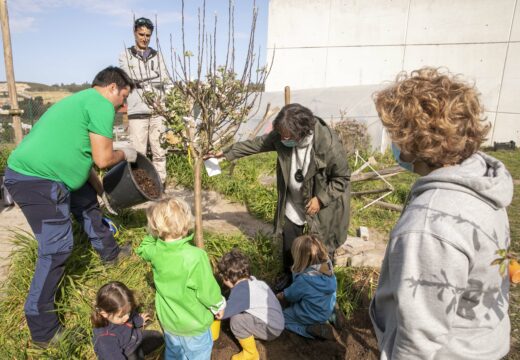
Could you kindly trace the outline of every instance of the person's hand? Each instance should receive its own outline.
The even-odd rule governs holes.
[[[224,310],[225,309],[221,310],[215,314],[215,318],[218,320],[221,320],[224,315]]]
[[[218,159],[224,157],[224,153],[221,151],[219,151],[215,153],[214,152],[210,152],[203,156],[203,160],[206,160],[210,158],[216,158]]]
[[[277,299],[281,302],[285,301],[285,299],[283,291],[276,294]]]
[[[143,324],[144,324],[151,319],[150,315],[147,313],[141,313],[140,316],[143,320]]]
[[[321,208],[319,199],[316,197],[314,197],[310,199],[310,200],[306,205],[306,213],[311,216],[317,214],[320,210]]]
[[[119,149],[124,152],[125,156],[125,160],[130,163],[134,163],[135,162],[137,158],[137,154],[136,150],[130,147],[127,147]]]
[[[137,157],[137,152],[134,148],[129,145],[121,146],[116,146],[118,145],[114,146],[114,150],[119,150],[123,152],[125,156],[125,160],[130,163],[134,163],[136,161]]]
[[[110,214],[114,215],[118,215],[118,214],[111,206],[108,199],[106,192],[103,192],[99,201],[99,203],[101,207],[105,207]]]

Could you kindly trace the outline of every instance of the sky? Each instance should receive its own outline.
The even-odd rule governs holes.
[[[97,72],[110,65],[117,65],[119,55],[125,48],[134,44],[133,29],[133,18],[148,17],[157,24],[156,30],[163,54],[168,64],[171,64],[170,35],[174,49],[181,49],[181,0],[7,0],[10,26],[15,78],[17,82],[36,82],[50,85],[91,82]],[[254,0],[234,0],[235,12],[235,36],[237,64],[244,57],[249,38]],[[217,16],[217,33],[218,63],[224,63],[227,42],[228,0],[206,0],[206,11],[207,23],[213,28],[214,15]],[[196,53],[197,47],[198,8],[202,8],[202,0],[185,0],[185,9],[186,49]],[[266,58],[268,0],[256,0],[258,12],[255,40],[255,50],[259,55],[261,64]],[[0,55],[0,81],[6,80],[3,51]],[[151,42],[152,47],[157,48],[155,35]]]

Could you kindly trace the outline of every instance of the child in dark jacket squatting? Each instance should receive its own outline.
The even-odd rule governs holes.
[[[337,336],[328,321],[333,312],[336,300],[336,278],[333,272],[332,263],[324,246],[316,235],[304,235],[295,239],[291,251],[294,261],[292,268],[293,284],[276,295],[281,302],[288,302],[290,306],[283,310],[285,321],[285,328],[302,336],[310,338],[316,338],[333,340]]]
[[[116,281],[105,284],[97,293],[95,309],[91,316],[93,327],[93,339],[95,352],[99,360],[144,360],[144,356],[159,348],[164,342],[162,334],[157,331],[143,329],[144,324],[149,318],[149,314],[139,314],[135,313],[136,306],[133,294],[124,284]]]
[[[217,319],[230,319],[231,330],[243,348],[242,352],[233,356],[231,360],[259,360],[259,355],[255,342],[255,338],[270,341],[278,337],[284,329],[284,318],[280,304],[275,295],[265,282],[258,280],[250,274],[250,266],[247,257],[238,250],[234,248],[232,251],[224,255],[218,264],[218,269],[224,283],[231,291],[225,310],[216,315]]]

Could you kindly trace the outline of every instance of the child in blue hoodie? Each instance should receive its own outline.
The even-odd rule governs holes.
[[[333,268],[326,249],[316,235],[304,235],[295,239],[291,251],[294,261],[292,268],[293,284],[276,295],[279,300],[291,304],[284,310],[285,328],[302,336],[310,338],[331,339],[336,337],[333,327],[327,322],[333,312],[336,300],[336,278],[333,272]]]

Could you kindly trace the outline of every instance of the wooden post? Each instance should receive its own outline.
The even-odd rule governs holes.
[[[259,132],[263,129],[269,119],[275,114],[279,112],[279,107],[274,107],[276,108],[271,109],[271,103],[267,103],[266,111],[263,117],[259,122],[252,132],[249,136],[248,139],[252,139],[257,136]]]
[[[11,106],[11,112],[16,144],[20,143],[23,137],[20,116],[20,111],[18,107],[17,94],[13,66],[12,52],[7,7],[6,0],[0,0],[0,19],[3,43],[6,78]]]
[[[290,94],[290,88],[289,86],[285,86],[284,90],[285,100],[285,105],[287,105],[291,103]]]

